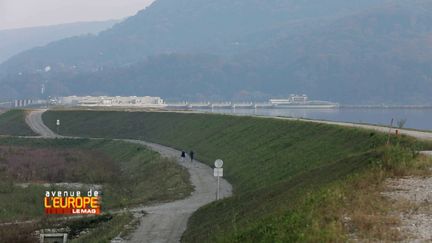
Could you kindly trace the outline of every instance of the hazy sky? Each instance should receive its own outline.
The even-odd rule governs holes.
[[[82,21],[117,19],[133,15],[138,11],[149,5],[154,0],[0,0],[0,29],[7,29],[32,26],[49,25]]]

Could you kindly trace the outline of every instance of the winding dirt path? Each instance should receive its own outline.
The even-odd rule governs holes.
[[[61,137],[52,131],[43,123],[42,118],[42,114],[47,110],[36,110],[28,113],[25,120],[28,126],[37,134],[45,138],[54,138]]]
[[[143,210],[148,214],[140,219],[140,224],[136,231],[132,233],[131,238],[128,242],[150,242],[154,243],[163,242],[180,242],[181,237],[186,229],[188,220],[193,213],[201,207],[211,202],[216,200],[216,188],[217,182],[210,167],[198,161],[190,162],[180,162],[178,159],[181,152],[172,148],[156,144],[138,140],[120,139],[123,141],[144,145],[155,151],[159,152],[164,157],[176,158],[179,164],[186,168],[190,175],[190,179],[195,190],[188,198],[172,202],[133,208],[129,210],[139,216]],[[45,138],[57,138],[61,137],[50,130],[42,121],[42,114],[47,110],[37,110],[29,113],[25,120],[33,131]],[[225,179],[221,179],[221,198],[232,196],[232,187]]]

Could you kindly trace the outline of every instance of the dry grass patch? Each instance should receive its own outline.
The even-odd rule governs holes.
[[[411,239],[410,232],[406,230],[406,215],[411,214],[423,208],[418,202],[413,201],[416,191],[419,192],[415,188],[422,185],[412,183],[412,177],[407,178],[406,176],[411,175],[418,177],[427,177],[432,175],[430,168],[432,164],[431,159],[422,155],[414,154],[410,159],[409,151],[399,151],[396,153],[402,161],[395,163],[391,161],[383,161],[384,166],[380,165],[367,173],[362,174],[353,179],[351,184],[346,186],[347,200],[345,203],[346,210],[345,214],[348,219],[345,225],[352,239],[372,241],[399,241]],[[402,181],[414,194],[408,195],[406,188],[401,190],[400,185],[394,185]],[[420,195],[425,196],[424,192],[417,195],[418,200],[429,206]],[[395,157],[393,155],[387,155],[382,158],[390,160]],[[386,152],[394,153],[394,148],[386,148]]]
[[[3,178],[9,178],[16,182],[29,182],[46,183],[69,182],[99,183],[112,179],[116,173],[120,169],[110,157],[100,152],[87,150],[73,149],[36,148],[20,146],[0,146],[0,172]],[[96,171],[94,168],[98,168]]]

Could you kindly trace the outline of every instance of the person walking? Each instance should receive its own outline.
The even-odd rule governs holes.
[[[181,153],[181,162],[184,162],[186,157],[186,153],[187,152],[183,151]]]
[[[194,152],[192,151],[191,150],[189,154],[191,161],[192,163],[194,159]]]

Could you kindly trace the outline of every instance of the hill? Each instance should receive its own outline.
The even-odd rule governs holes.
[[[77,36],[91,34],[96,34],[111,27],[119,21],[115,20],[108,20],[110,21],[90,22],[86,22],[66,24],[51,26],[46,26],[4,30],[0,30],[0,37],[1,41],[0,48],[0,64],[9,58],[23,51],[31,49],[35,47],[44,46],[51,42],[74,36]]]
[[[426,1],[362,1],[358,3],[340,0],[299,2],[274,0],[265,2],[238,0],[234,1],[158,0],[149,7],[111,29],[94,36],[72,38],[52,43],[45,47],[31,50],[14,57],[0,67],[1,97],[37,97],[42,82],[47,83],[47,93],[54,95],[90,94],[123,95],[156,95],[172,100],[201,100],[205,99],[264,100],[270,97],[282,97],[292,93],[305,93],[314,98],[341,102],[366,104],[375,103],[405,104],[432,103],[429,94],[431,90],[431,48],[430,41],[432,21],[432,5]],[[45,66],[53,67],[51,72],[41,72]]]
[[[207,53],[218,53],[222,50],[229,51],[235,43],[247,35],[291,25],[298,21],[335,17],[358,10],[371,5],[376,1],[368,0],[361,3],[350,3],[340,0],[333,0],[329,3],[323,3],[317,0],[305,3],[292,0],[286,1],[275,0],[264,2],[256,0],[252,1],[238,0],[231,1],[227,0],[220,1],[176,0],[158,0],[144,10],[140,11],[137,15],[127,19],[113,28],[94,36],[67,39],[53,43],[42,49],[34,49],[11,60],[9,64],[19,63],[22,58],[30,58],[27,63],[33,65],[39,65],[49,61],[60,61],[65,65],[75,65],[82,69],[98,67],[102,65],[131,63],[138,60],[142,60],[147,56],[169,53],[194,53],[203,51]]]
[[[224,175],[234,187],[234,196],[208,205],[197,211],[190,220],[182,241],[187,242],[331,242],[348,241],[351,234],[362,239],[374,239],[385,241],[399,239],[401,233],[396,231],[397,221],[387,214],[394,206],[379,193],[381,183],[388,177],[405,175],[415,168],[426,171],[431,162],[419,163],[414,150],[430,148],[431,144],[420,143],[408,137],[392,137],[390,142],[396,146],[385,146],[387,135],[367,130],[304,122],[262,118],[219,115],[155,112],[63,111],[49,111],[43,115],[44,123],[54,130],[56,118],[65,121],[61,130],[63,135],[114,138],[128,138],[141,139],[167,145],[186,151],[194,150],[199,160],[212,166],[215,159],[224,159]],[[344,218],[350,218],[349,226]]]

